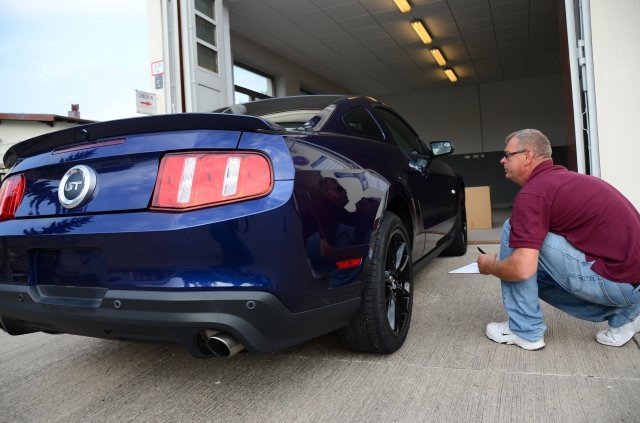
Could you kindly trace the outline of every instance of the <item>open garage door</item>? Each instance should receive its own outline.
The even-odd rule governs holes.
[[[229,19],[226,2],[211,0],[149,0],[148,4],[152,27],[161,21],[162,47],[156,48],[154,60],[161,58],[165,61],[164,72],[166,79],[166,87],[156,85],[156,91],[161,95],[166,96],[164,112],[207,112],[233,103],[232,65],[229,36]],[[158,37],[154,34],[150,36],[152,55],[154,51],[154,42],[157,47]]]
[[[565,58],[565,73],[569,75],[569,88],[565,90],[566,98],[570,99],[575,139],[570,145],[570,166],[579,172],[599,176],[600,172],[595,101],[595,91],[593,73],[593,64],[589,10],[589,0],[564,0],[564,7],[566,26],[566,37],[564,41],[567,51]]]

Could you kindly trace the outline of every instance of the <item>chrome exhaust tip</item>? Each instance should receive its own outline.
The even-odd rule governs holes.
[[[230,357],[245,349],[245,346],[234,337],[227,333],[211,330],[206,330],[202,332],[207,346],[212,353],[217,356]]]

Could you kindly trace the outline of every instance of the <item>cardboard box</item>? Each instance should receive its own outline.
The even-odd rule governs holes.
[[[478,229],[492,229],[492,215],[490,193],[490,186],[479,186],[477,187],[469,187],[465,188],[465,201],[467,221],[467,226],[469,230]]]

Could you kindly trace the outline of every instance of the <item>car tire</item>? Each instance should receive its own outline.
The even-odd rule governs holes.
[[[453,239],[451,243],[442,253],[443,256],[461,256],[465,254],[467,250],[467,233],[466,210],[464,198],[461,198],[453,231]]]
[[[365,283],[361,304],[356,314],[347,325],[338,332],[338,336],[345,347],[357,351],[383,354],[387,354],[397,351],[405,341],[410,326],[413,298],[413,279],[410,244],[405,226],[399,216],[387,211],[381,219],[373,242],[372,255],[364,277]]]

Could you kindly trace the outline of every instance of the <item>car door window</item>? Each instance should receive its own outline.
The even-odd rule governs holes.
[[[380,120],[384,123],[395,142],[402,151],[408,154],[413,154],[428,155],[427,151],[412,128],[394,113],[389,110],[382,108],[375,108],[375,111]]]
[[[366,109],[362,107],[358,107],[344,114],[343,121],[351,133],[358,136],[363,136],[381,139],[383,138],[382,131],[374,119]]]

